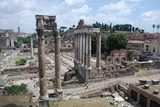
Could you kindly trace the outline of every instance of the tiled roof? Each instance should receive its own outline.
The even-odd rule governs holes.
[[[144,41],[133,40],[129,40],[128,43],[139,44],[144,44]]]

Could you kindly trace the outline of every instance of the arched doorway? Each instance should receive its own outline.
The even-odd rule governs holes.
[[[119,63],[119,58],[115,58],[114,63]]]

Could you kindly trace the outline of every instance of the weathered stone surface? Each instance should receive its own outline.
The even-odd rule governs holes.
[[[156,96],[159,92],[159,90],[155,90],[154,89],[153,94],[156,94]]]
[[[160,80],[158,80],[152,79],[151,81],[153,85],[158,85],[160,81]]]
[[[145,79],[139,79],[139,84],[142,85],[147,84],[147,80]]]

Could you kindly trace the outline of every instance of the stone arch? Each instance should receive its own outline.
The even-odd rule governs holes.
[[[117,63],[115,62],[120,63],[120,59],[118,57],[114,59],[114,63]]]
[[[111,58],[107,58],[109,59],[107,60],[110,65],[112,63],[112,59]]]

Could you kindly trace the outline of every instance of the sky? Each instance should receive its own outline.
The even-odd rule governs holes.
[[[153,33],[153,30],[152,25],[155,24],[160,24],[160,0],[0,0],[0,29],[13,29],[16,33],[18,30],[18,25],[21,29],[21,32],[31,33],[35,33],[36,25],[35,15],[49,15],[53,16],[56,15],[56,21],[58,26],[58,30],[61,26],[65,26],[68,28],[78,24],[79,19],[84,19],[85,24],[92,24],[96,22],[104,23],[108,24],[112,23],[113,25],[118,24],[131,24],[135,27],[138,27],[145,30],[145,32],[148,32]],[[157,29],[155,29],[156,33]]]

